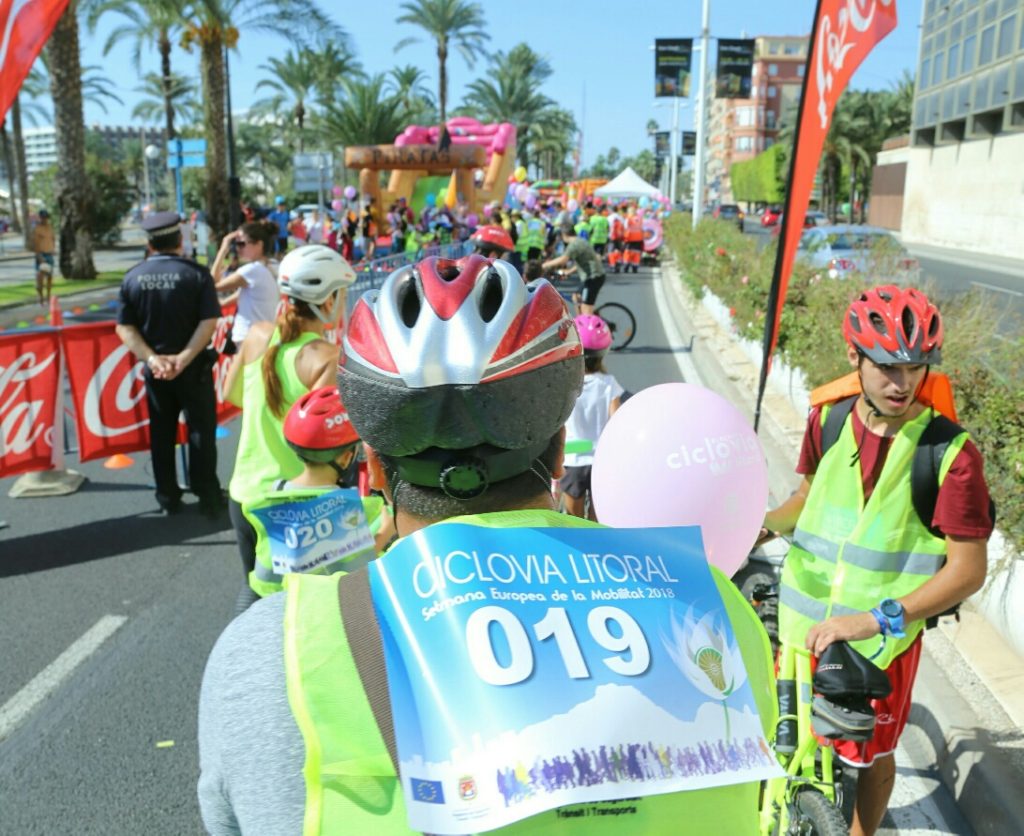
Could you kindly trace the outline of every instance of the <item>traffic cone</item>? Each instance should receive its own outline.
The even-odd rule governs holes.
[[[108,469],[123,469],[128,468],[134,465],[134,460],[130,457],[124,454],[115,454],[110,457],[104,462],[103,466]]]

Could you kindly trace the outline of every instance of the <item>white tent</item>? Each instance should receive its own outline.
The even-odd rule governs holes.
[[[598,188],[593,192],[596,196],[613,200],[644,197],[653,197],[657,194],[660,194],[659,190],[642,179],[631,167],[628,167],[604,186]]]

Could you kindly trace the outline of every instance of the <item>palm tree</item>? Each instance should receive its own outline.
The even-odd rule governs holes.
[[[521,164],[528,165],[531,131],[537,130],[542,120],[549,117],[551,111],[555,110],[555,103],[548,97],[538,92],[538,88],[552,74],[550,64],[524,43],[516,46],[508,53],[500,51],[492,56],[486,77],[475,80],[469,86],[462,107],[484,121],[509,122],[517,127],[517,157]]]
[[[575,146],[574,140],[577,128],[573,115],[569,111],[554,107],[544,111],[530,132],[529,149],[536,165],[546,179],[554,178],[561,179],[565,173],[565,159]]]
[[[417,123],[433,122],[436,118],[436,106],[433,95],[425,85],[426,73],[421,69],[413,65],[406,65],[402,67],[396,66],[389,71],[386,84],[391,93],[395,96],[411,121]]]
[[[77,3],[73,0],[56,24],[45,51],[50,77],[51,94],[53,99],[57,154],[56,196],[59,219],[59,264],[62,275],[67,278],[94,279],[96,275],[91,235],[87,226],[92,196],[90,184],[85,172],[85,136],[82,91],[82,73],[78,32]]]
[[[856,94],[852,90],[842,96],[834,109],[822,152],[822,163],[824,167],[828,212],[833,219],[837,216],[839,176],[844,165],[850,170],[851,193],[849,197],[851,222],[852,217],[856,177],[858,165],[863,164],[866,170],[871,170],[871,156],[865,148],[864,143],[869,133],[870,123],[863,113],[858,111]]]
[[[476,58],[484,53],[484,44],[490,37],[482,28],[485,22],[482,7],[477,3],[460,0],[408,0],[400,6],[405,12],[396,19],[396,23],[407,23],[420,27],[435,41],[439,73],[438,84],[439,121],[444,124],[447,118],[447,62],[450,43],[460,52],[470,67],[474,65]],[[396,51],[419,40],[411,37],[402,40],[396,46]]]
[[[37,61],[30,71],[23,84],[21,89],[12,102],[11,112],[14,144],[15,163],[17,168],[18,188],[21,205],[22,228],[26,249],[29,245],[28,237],[30,232],[28,194],[29,187],[23,130],[22,108],[20,98],[23,92],[26,96],[24,115],[32,125],[37,125],[40,118],[49,119],[49,114],[45,107],[40,104],[41,100],[48,95],[48,81],[41,69],[42,61]]]
[[[313,0],[280,0],[272,5],[256,0],[185,0],[188,4],[182,45],[187,49],[198,46],[200,55],[200,71],[204,109],[204,134],[206,138],[206,192],[207,218],[215,241],[227,233],[231,216],[227,161],[227,140],[225,122],[225,100],[227,91],[226,50],[236,48],[242,29],[276,34],[297,45],[303,36],[310,33],[344,36],[336,25],[329,21]]]
[[[198,122],[202,113],[202,106],[195,97],[193,81],[176,74],[171,74],[169,86],[165,84],[165,79],[157,73],[151,72],[144,76],[142,85],[134,89],[142,95],[131,113],[132,118],[151,124],[165,120],[167,113],[167,104],[171,107],[170,118],[175,123],[182,121],[187,125]]]
[[[331,38],[324,41],[314,53],[317,78],[315,90],[315,98],[320,107],[325,107],[335,100],[340,82],[348,78],[361,78],[365,77],[362,67],[346,38]]]
[[[274,92],[270,97],[256,102],[253,106],[255,110],[279,115],[284,109],[288,111],[289,121],[293,121],[297,129],[298,151],[303,152],[305,147],[304,134],[307,112],[306,103],[313,93],[320,79],[320,75],[313,51],[308,48],[302,48],[296,52],[289,50],[283,59],[270,58],[268,63],[260,65],[259,69],[267,72],[272,76],[257,82],[256,89],[268,88]]]
[[[328,107],[317,121],[317,132],[328,146],[342,146],[389,143],[403,130],[407,122],[407,116],[395,95],[387,93],[387,82],[384,74],[378,74],[366,79],[350,79],[343,81],[341,85],[345,95],[338,101]]]

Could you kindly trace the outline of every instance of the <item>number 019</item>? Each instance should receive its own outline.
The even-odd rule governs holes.
[[[489,684],[501,686],[522,682],[532,674],[534,667],[534,653],[531,640],[523,623],[509,610],[496,606],[485,606],[475,611],[466,622],[466,639],[470,660],[478,676]],[[641,627],[629,614],[617,607],[601,606],[590,610],[586,625],[595,642],[615,655],[603,657],[601,661],[613,672],[623,676],[636,676],[645,672],[650,665],[650,649]],[[590,672],[565,608],[549,608],[544,618],[531,627],[538,642],[554,638],[568,677],[575,679],[589,678]],[[491,638],[492,625],[502,631],[508,646],[509,661],[503,665],[497,658]],[[614,632],[610,627],[611,622],[618,626]]]

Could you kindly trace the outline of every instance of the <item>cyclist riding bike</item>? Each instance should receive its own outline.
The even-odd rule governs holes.
[[[497,225],[486,225],[476,229],[469,239],[475,252],[487,258],[494,258],[505,259],[515,248],[515,243],[508,231]]]
[[[581,314],[593,314],[595,309],[599,292],[606,279],[603,263],[589,242],[579,237],[571,221],[564,221],[560,229],[561,235],[565,248],[561,255],[543,262],[542,268],[546,272],[572,264],[567,273],[577,272],[582,282],[578,307]]]
[[[379,290],[366,293],[353,310],[339,368],[339,389],[352,421],[365,444],[371,484],[392,500],[399,540],[381,560],[403,559],[409,549],[454,529],[469,536],[510,537],[506,529],[597,529],[597,524],[554,511],[550,480],[562,476],[563,427],[583,387],[583,346],[562,299],[545,278],[527,285],[509,264],[472,255],[458,261],[430,258],[392,273]],[[293,575],[282,594],[266,597],[229,625],[214,647],[204,677],[199,716],[200,802],[204,824],[213,836],[230,833],[410,834],[408,805],[441,804],[445,796],[469,802],[503,779],[481,772],[456,786],[420,780],[422,773],[395,770],[393,723],[386,687],[378,692],[364,684],[363,671],[385,671],[372,601],[345,597],[370,580],[368,570],[344,576]],[[490,832],[520,836],[612,836],[628,831],[657,836],[678,833],[681,820],[690,834],[756,834],[759,781],[725,785],[643,795],[633,780],[598,798],[624,797],[545,810]],[[746,602],[722,573],[709,570],[735,637],[764,728],[773,726],[772,676],[766,636]],[[671,767],[656,754],[639,754],[650,725],[638,724],[638,741],[630,752],[637,774]],[[597,776],[582,760],[577,771],[586,786]],[[463,656],[464,648],[450,647],[448,656]],[[410,630],[428,629],[418,616]],[[596,802],[604,815],[589,814]]]
[[[843,324],[848,361],[858,372],[861,391],[843,421],[838,438],[823,454],[823,431],[836,404],[811,410],[796,471],[805,477],[793,497],[766,515],[762,542],[778,532],[794,534],[785,561],[779,599],[780,641],[820,656],[834,641],[845,641],[889,675],[891,696],[871,703],[879,722],[870,742],[836,741],[838,757],[858,770],[857,794],[851,834],[874,834],[885,814],[895,778],[894,750],[908,719],[925,621],[946,611],[978,590],[986,579],[987,543],[993,524],[980,454],[963,429],[948,421],[953,431],[938,471],[938,492],[931,520],[918,517],[910,484],[915,451],[934,422],[947,421],[917,398],[931,365],[940,363],[944,327],[938,310],[918,289],[883,286],[866,291],[847,308]]]

